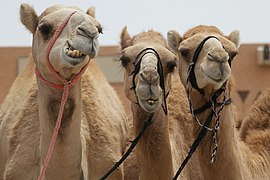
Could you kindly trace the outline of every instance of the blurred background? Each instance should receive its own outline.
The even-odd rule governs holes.
[[[28,0],[22,1],[16,0],[1,2],[0,13],[1,20],[0,31],[0,103],[2,103],[12,83],[23,67],[31,50],[31,46],[32,36],[24,27],[20,22],[19,9],[21,3],[27,3],[33,6],[38,14],[42,13],[47,7],[55,4],[74,5],[79,7],[85,11],[91,6],[96,7],[96,16],[103,26],[103,34],[99,37],[101,49],[97,58],[100,65],[108,80],[116,90],[129,113],[129,103],[125,98],[123,91],[123,72],[119,63],[119,50],[118,46],[120,33],[123,27],[127,26],[131,36],[150,29],[160,31],[165,37],[168,30],[174,29],[182,34],[189,29],[200,24],[217,26],[226,35],[237,28],[240,32],[241,44],[239,54],[233,62],[232,66],[233,74],[235,78],[235,85],[232,98],[237,108],[240,118],[243,117],[260,93],[270,86],[270,61],[269,54],[270,34],[269,10],[270,4],[270,0],[228,0],[224,1],[212,0],[206,0],[202,1],[194,0],[185,1],[181,0],[168,0],[164,1],[145,0],[127,1],[122,0],[110,1],[101,0],[83,1],[78,0],[76,1],[67,0],[41,1]]]

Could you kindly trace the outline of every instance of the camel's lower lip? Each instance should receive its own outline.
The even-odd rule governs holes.
[[[139,100],[139,103],[142,108],[147,112],[153,113],[154,112],[160,107],[160,101],[158,100],[149,99],[147,100]]]
[[[77,56],[72,56],[68,55],[65,49],[66,49],[66,47],[63,51],[62,56],[63,60],[73,66],[75,66],[83,62],[87,59],[87,55]]]

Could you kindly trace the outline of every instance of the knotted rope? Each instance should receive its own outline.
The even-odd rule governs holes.
[[[37,68],[36,66],[35,71],[35,73],[37,78],[49,86],[53,88],[64,90],[63,91],[60,105],[59,112],[54,130],[49,147],[47,153],[44,163],[39,175],[38,180],[42,180],[48,166],[56,141],[58,134],[58,132],[61,126],[61,122],[64,110],[65,105],[68,97],[69,90],[71,86],[75,85],[82,75],[86,70],[90,61],[90,59],[88,62],[81,70],[79,73],[70,80],[67,80],[60,76],[53,67],[50,62],[49,58],[50,52],[53,46],[57,39],[60,35],[63,30],[71,17],[73,15],[77,12],[75,11],[74,11],[66,18],[56,30],[47,48],[46,55],[46,63],[48,67],[51,72],[58,80],[62,82],[62,84],[57,84],[47,81],[41,74]]]

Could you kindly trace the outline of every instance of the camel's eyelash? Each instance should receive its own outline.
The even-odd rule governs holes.
[[[229,57],[230,55],[230,60],[233,60],[238,53],[237,52],[234,52],[230,53]]]
[[[97,27],[99,34],[103,34],[103,27],[100,25],[97,26]]]

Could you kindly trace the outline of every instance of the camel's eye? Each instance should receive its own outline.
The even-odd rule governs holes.
[[[166,67],[167,67],[169,73],[173,72],[175,68],[177,65],[176,61],[174,59],[173,61],[169,61],[166,63]]]
[[[122,66],[126,68],[130,61],[131,63],[131,60],[126,56],[122,55],[120,58],[120,59]]]
[[[190,52],[190,50],[188,49],[180,49],[180,54],[181,52],[182,57],[187,58],[189,56]]]
[[[43,37],[44,40],[48,40],[51,35],[52,35],[53,27],[50,23],[44,23],[40,25],[38,29],[39,29],[40,32]]]

